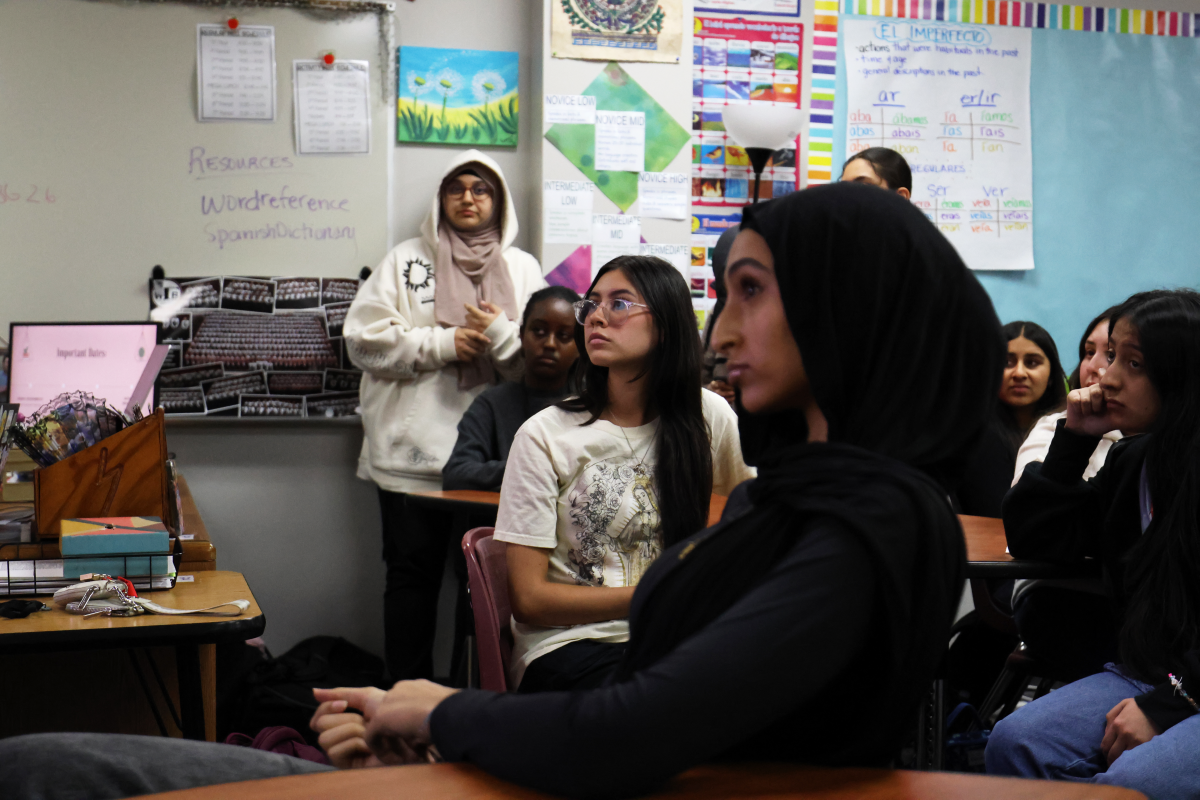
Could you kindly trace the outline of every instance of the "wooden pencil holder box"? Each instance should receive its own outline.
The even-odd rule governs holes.
[[[41,468],[34,473],[34,496],[35,518],[39,540],[59,538],[61,532],[61,522],[65,519],[91,517],[154,516],[170,523],[164,411],[160,408],[152,415],[48,467]]]

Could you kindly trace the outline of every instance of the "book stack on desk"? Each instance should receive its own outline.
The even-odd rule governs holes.
[[[113,518],[63,519],[59,549],[63,558],[0,561],[0,595],[15,594],[46,593],[79,582],[82,575],[101,574],[126,577],[139,589],[171,588],[175,573],[174,561],[171,555],[171,542],[167,529],[158,517],[121,517]]]

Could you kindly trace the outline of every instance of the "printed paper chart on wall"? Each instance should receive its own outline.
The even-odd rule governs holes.
[[[722,112],[727,105],[752,104],[794,107],[800,106],[799,77],[803,26],[797,23],[780,23],[753,19],[697,16],[694,23],[692,205],[739,208],[749,202],[753,175],[747,153],[725,134]],[[798,189],[796,162],[796,145],[776,151],[763,174],[758,196],[766,200]]]
[[[605,195],[623,212],[627,211],[639,198],[638,172],[662,172],[688,143],[690,134],[662,106],[619,65],[614,62],[607,65],[600,74],[581,94],[595,98],[597,120],[610,118],[603,112],[641,112],[644,125],[644,164],[640,170],[597,170],[597,124],[553,124],[544,136]]]
[[[953,243],[969,267],[982,270],[1020,270],[1033,268],[1033,206],[1029,100],[1031,34],[1029,29],[920,21],[850,19],[843,23],[848,88],[847,155],[880,145],[897,150],[909,161],[913,172],[913,200]]]

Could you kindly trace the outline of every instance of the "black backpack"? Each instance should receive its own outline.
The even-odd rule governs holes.
[[[313,697],[312,688],[373,686],[385,689],[390,688],[383,660],[340,637],[318,636],[301,641],[279,658],[266,657],[259,649],[241,644],[219,653],[217,714],[218,740],[223,741],[229,733],[242,733],[252,737],[265,728],[281,725],[295,729],[311,744],[316,745],[317,736],[307,725],[318,704]]]

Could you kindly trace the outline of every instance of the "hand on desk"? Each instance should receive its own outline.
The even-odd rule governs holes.
[[[429,681],[400,681],[388,692],[373,687],[357,688],[314,689],[314,696],[321,704],[309,724],[320,735],[319,742],[335,767],[343,769],[427,762],[436,759],[426,722],[431,712],[442,700],[458,691]],[[347,707],[362,709],[362,714],[346,713]]]

